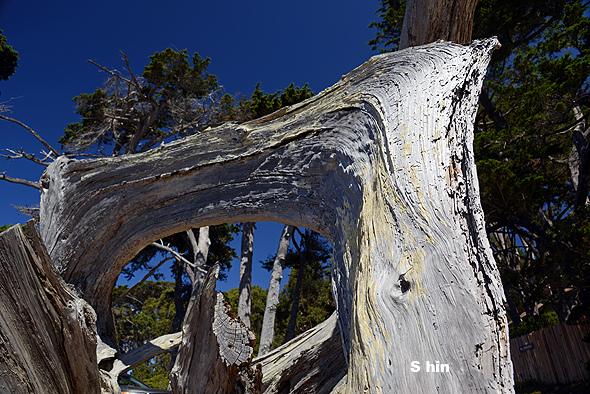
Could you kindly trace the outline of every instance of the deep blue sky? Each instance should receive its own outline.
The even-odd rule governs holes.
[[[0,27],[10,43],[19,53],[19,67],[9,81],[0,81],[0,101],[12,106],[12,116],[29,125],[55,146],[66,124],[77,121],[72,100],[75,95],[92,92],[101,85],[105,75],[86,60],[91,59],[109,68],[123,69],[120,51],[126,51],[134,70],[140,74],[154,52],[170,47],[211,58],[210,72],[216,75],[228,93],[250,95],[258,81],[264,91],[271,92],[287,87],[292,81],[300,87],[307,82],[315,94],[330,86],[374,54],[366,43],[376,34],[368,25],[375,19],[379,1],[323,0],[301,0],[296,2],[260,1],[119,0],[83,1],[0,0]],[[39,201],[39,192],[29,187],[0,182],[0,224],[24,223],[27,219],[10,205],[36,205]],[[39,152],[43,147],[18,126],[0,120],[1,148],[24,149],[29,152]],[[259,225],[255,236],[255,262],[276,251],[281,226]],[[0,171],[14,177],[38,180],[44,167],[22,161],[8,161],[0,158]],[[268,279],[255,272],[254,282],[267,289]],[[236,287],[236,274],[230,276],[227,288]]]

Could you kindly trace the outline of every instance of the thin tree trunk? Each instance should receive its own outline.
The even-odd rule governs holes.
[[[245,222],[243,226],[241,248],[240,273],[239,287],[238,316],[249,328],[251,324],[251,285],[252,269],[253,247],[253,243],[255,223],[249,222]]]
[[[209,236],[209,226],[205,226],[198,229],[198,240],[194,235],[193,228],[186,231],[187,238],[193,252],[192,258],[194,267],[190,267],[187,263],[183,263],[177,260],[175,264],[175,291],[174,295],[176,313],[170,330],[174,333],[181,330],[185,317],[186,311],[190,308],[196,308],[189,303],[194,302],[194,298],[188,299],[188,304],[186,310],[184,306],[187,303],[187,296],[183,294],[182,273],[184,269],[192,282],[191,293],[196,294],[205,279],[203,272],[206,268],[208,252],[211,242]],[[178,349],[174,348],[171,353],[171,368],[173,367],[178,353]]]
[[[183,270],[181,262],[177,260],[175,260],[173,268],[174,272],[175,285],[174,292],[174,296],[175,316],[172,322],[171,327],[171,332],[175,333],[181,331],[183,320],[184,322],[185,312],[186,312],[184,306],[185,302],[185,298],[183,295],[183,291],[182,274]],[[171,369],[176,359],[178,353],[178,349],[174,348],[171,352]]]
[[[270,279],[265,310],[262,327],[259,348],[258,357],[263,356],[269,352],[274,339],[274,327],[277,307],[279,300],[280,285],[282,278],[282,274],[284,267],[284,263],[288,250],[291,238],[295,227],[291,225],[285,225],[280,238],[277,253],[274,261]]]
[[[491,52],[498,43],[494,38],[465,46],[444,42],[376,56],[315,97],[248,124],[230,124],[136,155],[77,161],[62,156],[48,167],[42,178],[40,225],[43,239],[52,258],[70,284],[79,288],[98,314],[98,332],[105,341],[114,341],[115,332],[110,309],[111,295],[119,272],[144,246],[160,238],[192,228],[223,223],[273,220],[308,228],[323,234],[334,247],[332,278],[343,348],[348,367],[344,389],[348,392],[403,392],[409,387],[419,387],[422,392],[512,391],[513,381],[502,286],[486,236],[473,155],[473,126],[479,94]],[[449,366],[450,373],[413,373],[409,367],[415,361],[424,365],[437,361]]]
[[[289,321],[285,337],[285,342],[292,340],[295,336],[295,329],[297,318],[299,306],[299,301],[302,287],[303,279],[305,275],[305,270],[307,263],[307,261],[304,256],[303,251],[300,247],[298,247],[299,259],[299,263],[297,279],[294,291],[292,297],[292,302]],[[301,240],[303,245],[304,242],[304,237]]]

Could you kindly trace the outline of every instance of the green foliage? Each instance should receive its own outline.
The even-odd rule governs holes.
[[[112,146],[112,155],[142,152],[171,137],[180,137],[197,133],[207,128],[228,121],[242,122],[266,115],[283,107],[297,103],[313,95],[307,84],[300,88],[293,84],[273,94],[264,93],[257,84],[250,99],[243,99],[238,102],[230,94],[224,94],[216,76],[207,71],[211,60],[195,53],[190,60],[186,50],[176,51],[169,48],[152,55],[141,77],[135,77],[125,57],[128,76],[111,70],[111,77],[106,81],[105,86],[89,94],[82,94],[74,98],[77,114],[81,117],[80,121],[68,125],[59,141],[63,147],[77,154],[96,147],[102,153],[107,146]]]
[[[295,337],[327,319],[335,309],[335,303],[332,296],[330,270],[331,247],[325,238],[318,234],[306,229],[301,238],[300,249],[306,262],[304,270],[304,275],[300,292],[298,310],[295,328]],[[273,342],[273,348],[284,344],[288,326],[294,297],[297,290],[296,286],[300,263],[299,251],[291,247],[285,259],[285,267],[291,267],[288,281],[279,295],[275,323],[275,336]]]
[[[260,286],[252,286],[251,289],[251,327],[250,327],[256,336],[256,344],[254,348],[254,354],[257,354],[260,342],[260,337],[266,304],[267,294],[267,290],[262,289]],[[233,315],[237,315],[239,296],[239,288],[234,288],[224,293],[225,300],[231,306]]]
[[[2,34],[3,30],[0,30],[0,80],[7,80],[13,75],[18,64],[19,57],[18,56],[18,52],[13,49],[11,45],[7,45],[7,38]]]
[[[118,338],[119,346],[123,352],[127,352],[142,345],[151,339],[170,333],[171,325],[175,315],[174,302],[174,282],[162,282],[147,281],[135,289],[118,304],[113,309]],[[168,375],[170,368],[170,353],[165,353],[135,368],[132,374],[154,388],[168,388]],[[113,294],[113,300],[117,299],[128,289],[127,285],[115,287]]]
[[[170,333],[170,327],[175,314],[174,307],[174,282],[162,282],[146,281],[136,289],[113,309],[120,349],[125,352],[140,346],[153,338]],[[116,299],[128,289],[127,285],[116,287],[113,293],[113,299]]]
[[[0,233],[7,230],[14,225],[1,225],[0,228]]]
[[[380,49],[381,53],[395,50],[398,48],[404,16],[405,16],[406,0],[381,0],[379,9],[375,13],[379,15],[380,20],[376,22],[374,21],[369,24],[369,28],[376,28],[376,37],[368,42],[372,50]]]
[[[528,317],[521,322],[516,329],[510,328],[510,339],[528,334],[539,330],[543,328],[550,327],[554,325],[559,324],[559,320],[557,314],[552,311],[545,313]]]
[[[151,360],[138,366],[133,369],[132,375],[139,379],[152,388],[163,389],[168,389],[169,381],[169,376],[171,360],[171,355],[170,352],[157,356]]]
[[[540,17],[544,24],[537,23],[534,38],[530,38],[532,26],[520,26],[520,15],[514,14],[513,19],[507,18],[505,34],[512,36],[506,43],[514,48],[509,55],[500,55],[492,67],[484,88],[507,121],[506,127],[499,127],[487,111],[480,108],[474,145],[481,187],[482,204],[489,224],[488,229],[506,291],[529,315],[533,314],[533,305],[540,303],[550,304],[563,320],[567,318],[582,290],[587,287],[589,232],[586,210],[572,211],[576,194],[567,164],[573,148],[572,127],[576,123],[572,110],[577,105],[582,112],[587,112],[588,85],[586,81],[590,68],[590,49],[588,45],[590,22],[584,14],[586,9],[578,0],[545,4],[542,9],[538,4],[548,2],[526,2],[528,8],[520,11],[526,20],[534,20]],[[490,22],[500,17],[489,14],[484,21]],[[489,4],[483,1],[478,7]]]
[[[258,118],[269,114],[276,111],[281,108],[295,104],[313,96],[313,92],[309,89],[307,84],[300,88],[292,83],[284,90],[279,90],[272,94],[263,92],[260,88],[260,82],[255,86],[255,90],[250,99],[242,104],[242,106],[248,108],[251,112],[252,118]]]
[[[64,135],[59,141],[63,147],[77,153],[95,147],[102,151],[107,145],[113,145],[113,155],[144,151],[172,136],[183,136],[196,133],[207,127],[221,122],[226,115],[224,111],[233,100],[223,95],[216,76],[206,71],[210,63],[210,58],[201,58],[198,53],[193,54],[190,63],[187,50],[176,51],[169,48],[150,56],[150,62],[145,68],[141,78],[134,75],[125,57],[128,75],[123,75],[115,71],[110,71],[111,77],[106,81],[104,89],[100,88],[90,94],[81,94],[73,99],[76,105],[76,113],[82,117],[79,122],[69,124],[64,131]]]

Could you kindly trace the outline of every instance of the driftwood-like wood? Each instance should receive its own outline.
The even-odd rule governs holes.
[[[41,180],[40,232],[51,256],[68,282],[77,287],[99,314],[98,332],[107,344],[115,343],[114,325],[110,313],[111,292],[123,267],[146,245],[158,239],[188,229],[228,222],[254,222],[272,220],[309,228],[325,235],[334,247],[332,277],[343,347],[348,366],[344,392],[402,392],[413,386],[424,392],[512,391],[513,380],[501,283],[486,236],[472,149],[473,127],[478,97],[488,61],[498,40],[490,39],[463,46],[446,42],[375,56],[316,97],[245,125],[228,124],[139,155],[76,161],[62,156],[49,166]],[[427,373],[427,363],[448,365],[449,372]],[[412,363],[420,363],[421,371],[412,373]]]
[[[341,339],[336,312],[330,318],[271,352],[263,356],[257,357],[253,362],[254,367],[262,366],[262,386],[264,394],[279,393],[329,393],[345,378],[347,370],[346,360],[341,344]]]
[[[113,361],[113,367],[110,372],[113,376],[117,377],[122,373],[126,372],[145,362],[149,361],[154,357],[179,346],[181,342],[182,334],[179,332],[161,336],[149,341],[143,345],[128,352],[118,355]]]
[[[214,291],[220,267],[216,264],[208,273],[204,283],[192,297],[197,297],[190,303],[182,333],[182,341],[176,361],[171,373],[171,387],[175,393],[221,393],[260,393],[262,376],[260,369],[250,367],[255,339],[254,334],[238,319],[229,315],[229,308],[224,304],[223,295]]]
[[[35,223],[29,222],[26,229],[16,225],[0,234],[0,393],[99,393],[101,388],[96,353],[96,315],[86,302],[75,295],[57,273],[40,242]]]

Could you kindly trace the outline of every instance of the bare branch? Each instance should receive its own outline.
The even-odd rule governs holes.
[[[164,250],[172,254],[176,259],[194,269],[198,270],[203,273],[207,274],[207,271],[191,262],[169,246],[163,244],[163,242],[160,243],[154,242],[149,245]]]
[[[121,80],[128,84],[133,85],[132,81],[126,78],[125,78],[117,72],[112,70],[110,70],[103,66],[92,60],[88,59],[88,62],[96,66],[102,70],[103,71],[115,77],[116,78]]]
[[[126,353],[122,354],[116,359],[115,359],[113,368],[110,373],[117,376],[160,354],[180,345],[182,337],[182,332],[176,332],[178,333],[167,334],[151,340],[145,344]]]
[[[6,172],[4,172],[0,174],[0,179],[13,183],[20,184],[36,188],[36,189],[41,190],[41,186],[39,182],[35,182],[22,179],[18,178],[13,178],[6,175]]]
[[[17,124],[24,128],[28,131],[38,140],[56,157],[58,157],[62,155],[48,143],[36,132],[31,128],[23,123],[15,119],[2,115],[0,115],[0,119],[6,120]]]
[[[40,152],[46,156],[42,159],[35,158],[35,154],[26,153],[21,147],[20,151],[10,150],[12,149],[5,149],[10,154],[0,154],[0,157],[4,157],[8,159],[18,159],[23,158],[31,161],[37,164],[47,166],[51,163],[47,161],[52,158],[52,154],[45,152]]]
[[[127,57],[127,53],[122,51],[120,53],[122,54],[126,67],[134,83],[134,85],[138,92],[141,91],[141,86],[134,75],[131,69],[129,61]]]
[[[148,278],[152,276],[156,270],[160,267],[166,262],[172,259],[174,257],[167,257],[151,269],[146,274],[141,280],[132,286],[126,291],[120,295],[117,299],[112,302],[112,305],[115,306],[119,304],[123,299],[125,297],[135,289],[145,282]]]
[[[16,208],[19,212],[20,213],[26,216],[28,216],[34,219],[38,222],[40,218],[40,208],[38,205],[31,207],[24,205],[26,206],[19,206],[11,204],[12,207]]]

